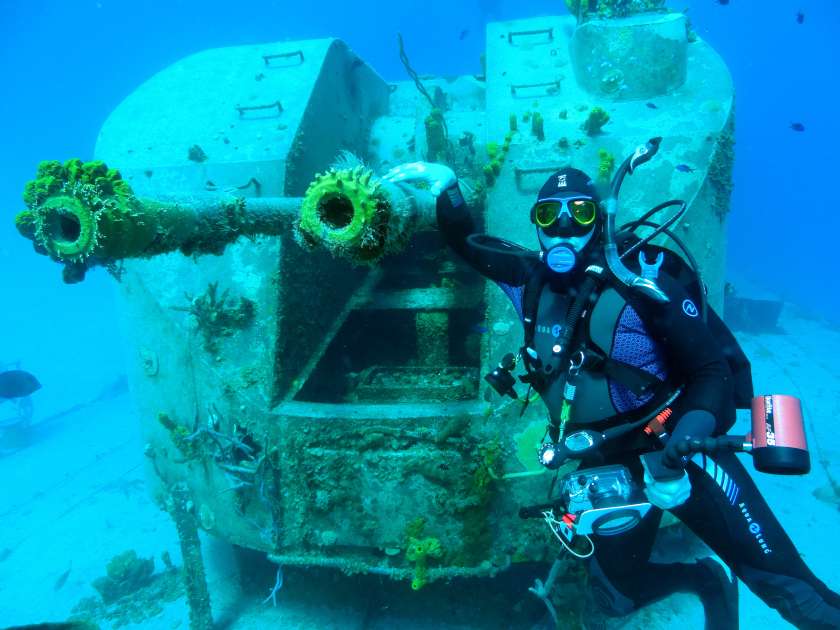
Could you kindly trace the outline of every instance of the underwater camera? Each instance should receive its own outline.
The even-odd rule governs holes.
[[[628,469],[622,465],[611,465],[567,473],[561,480],[559,498],[553,503],[520,508],[520,518],[542,517],[558,540],[574,555],[583,558],[588,557],[595,550],[589,535],[611,536],[623,533],[633,528],[641,521],[651,508],[640,486],[634,482]],[[589,541],[590,551],[582,555],[572,547],[575,536],[582,536]]]
[[[561,499],[569,516],[568,539],[573,535],[586,535],[592,533],[605,536],[618,535],[636,526],[652,506],[646,499],[641,488],[632,480],[629,470],[623,465],[612,465],[570,473],[563,477],[560,483]]]
[[[642,488],[632,478],[628,469],[620,464],[570,472],[560,480],[560,496],[550,503],[522,507],[519,512],[521,518],[543,518],[559,541],[575,556],[585,559],[595,549],[588,534],[607,536],[620,534],[636,526],[651,508]],[[683,461],[672,463],[663,461],[664,450],[655,450],[641,455],[643,466],[655,481],[668,481],[684,476],[684,467],[694,453],[744,452],[751,455],[757,471],[772,474],[807,474],[810,470],[810,459],[805,437],[803,416],[800,401],[793,396],[774,394],[753,397],[751,407],[752,415],[751,432],[745,435],[725,435],[703,439],[686,439],[677,446]],[[599,449],[604,443],[641,427],[646,419],[601,432],[585,429],[569,434],[561,442],[545,442],[538,451],[539,462],[550,470],[556,470],[568,459],[581,459]],[[586,537],[592,547],[587,554],[581,554],[572,547],[574,536]]]
[[[507,353],[501,360],[497,367],[483,378],[489,383],[497,393],[503,396],[507,395],[514,399],[518,398],[518,394],[513,387],[517,381],[510,372],[516,367],[516,356],[512,353]]]

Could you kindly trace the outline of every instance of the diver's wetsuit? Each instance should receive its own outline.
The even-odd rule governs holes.
[[[716,419],[715,435],[726,433],[735,421],[733,379],[729,366],[715,339],[680,284],[661,274],[656,283],[670,296],[669,304],[658,304],[607,283],[573,338],[578,347],[592,348],[657,376],[663,384],[657,392],[638,397],[602,373],[585,374],[583,369],[567,431],[586,426],[603,429],[661,408],[663,397],[680,385],[683,391],[673,403],[669,431],[688,410],[708,410]],[[840,597],[813,576],[736,455],[728,453],[713,456],[696,455],[686,467],[691,484],[691,498],[671,511],[704,541],[754,593],[796,627],[817,629],[840,628]],[[596,551],[589,563],[592,594],[607,614],[623,615],[676,592],[696,592],[704,603],[708,628],[737,628],[737,602],[725,596],[710,561],[687,564],[659,564],[648,561],[663,511],[653,506],[640,524],[622,535],[593,537]],[[500,285],[516,303],[532,273],[538,273],[542,264],[535,253],[494,251],[469,238],[476,230],[472,219],[455,186],[438,197],[437,220],[445,241],[476,270]],[[552,361],[550,348],[570,298],[578,289],[585,275],[581,272],[571,278],[555,279],[542,286],[533,344],[544,366]],[[641,485],[643,473],[638,454],[660,448],[657,438],[640,430],[612,442],[594,460],[582,462],[582,468],[615,463],[627,466]],[[563,394],[550,384],[538,390],[551,415],[556,414]],[[603,339],[605,329],[611,339]]]

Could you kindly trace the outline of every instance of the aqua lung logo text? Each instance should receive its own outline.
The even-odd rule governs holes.
[[[536,332],[539,333],[550,335],[556,338],[560,336],[561,328],[560,324],[556,324],[552,326],[542,325],[536,325]]]
[[[745,502],[739,503],[739,507],[748,525],[748,530],[755,538],[764,554],[768,554],[772,553],[772,549],[768,545],[763,537],[761,525],[756,521],[752,517],[746,506]]]
[[[567,175],[565,174],[561,174],[563,175],[558,175],[558,181],[557,186],[559,187],[563,187],[567,186]]]
[[[765,421],[766,441],[768,446],[775,446],[776,444],[774,421],[773,402],[772,396],[765,396]]]

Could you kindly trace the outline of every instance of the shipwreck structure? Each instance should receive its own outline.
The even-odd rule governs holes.
[[[529,246],[535,242],[527,211],[547,174],[570,164],[608,181],[616,163],[642,141],[662,135],[661,152],[624,184],[620,221],[631,220],[665,199],[683,198],[689,209],[674,229],[695,253],[714,306],[722,304],[725,222],[731,190],[733,85],[722,59],[690,30],[685,14],[668,12],[652,1],[625,15],[583,12],[571,2],[573,17],[547,17],[489,24],[483,74],[451,78],[421,77],[390,84],[340,40],[325,39],[208,50],[181,60],[140,85],[109,117],[97,138],[96,163],[45,163],[27,193],[17,227],[43,253],[64,264],[67,281],[80,281],[91,266],[106,265],[118,278],[130,355],[130,384],[147,436],[148,469],[163,507],[177,487],[179,516],[234,544],[267,552],[277,563],[334,566],[345,571],[381,573],[409,581],[415,589],[441,577],[494,574],[512,562],[551,558],[556,552],[541,526],[518,519],[517,506],[544,500],[550,480],[534,456],[546,423],[538,403],[520,417],[521,401],[502,401],[481,378],[522,342],[518,315],[505,295],[455,260],[434,229],[433,201],[427,191],[391,185],[380,176],[395,165],[420,159],[450,163],[470,191],[471,205],[486,231]]]

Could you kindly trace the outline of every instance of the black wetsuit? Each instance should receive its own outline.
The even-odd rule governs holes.
[[[671,299],[667,304],[658,304],[642,296],[631,295],[613,282],[602,287],[591,310],[574,337],[577,347],[594,347],[600,354],[615,355],[620,335],[625,357],[635,355],[637,366],[662,380],[660,391],[637,397],[601,372],[583,375],[581,393],[575,398],[568,430],[581,426],[608,427],[656,410],[665,395],[679,385],[683,390],[671,406],[670,431],[689,410],[706,410],[716,418],[715,435],[726,433],[736,420],[732,374],[718,344],[681,285],[663,274],[656,281]],[[840,598],[811,573],[736,455],[729,453],[712,456],[696,455],[686,467],[692,488],[689,500],[671,511],[712,549],[756,595],[798,628],[840,628]],[[711,562],[659,564],[648,561],[663,512],[654,506],[636,528],[616,536],[592,536],[597,551],[589,563],[592,594],[607,614],[623,615],[678,591],[699,594],[706,610],[707,628],[737,628],[737,604],[723,596],[721,583],[715,581]],[[495,251],[468,237],[476,232],[474,222],[455,187],[440,195],[437,206],[438,225],[447,244],[480,273],[503,286],[508,294],[521,293],[532,274],[540,272],[541,260],[520,250]],[[549,345],[556,332],[558,315],[580,287],[584,276],[582,271],[568,278],[552,280],[541,286],[534,344],[544,365],[551,360]],[[610,444],[609,448],[581,466],[624,464],[641,484],[643,473],[638,454],[661,447],[656,437],[639,430]],[[543,384],[540,393],[551,415],[555,415],[563,395],[558,388]],[[606,318],[612,340],[592,339],[603,335]]]

